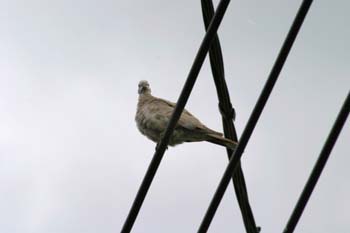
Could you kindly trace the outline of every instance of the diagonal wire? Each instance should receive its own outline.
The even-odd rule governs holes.
[[[286,233],[292,233],[294,230],[310,197],[324,168],[332,150],[343,127],[349,114],[350,110],[350,92],[349,92],[345,101],[330,132],[316,163],[302,192],[290,218],[283,232]]]
[[[177,102],[176,106],[161,140],[157,146],[157,148],[140,187],[121,231],[122,233],[126,233],[130,232],[138,214],[149,188],[155,175],[168,144],[169,140],[189,97],[194,85],[211,43],[223,18],[230,1],[231,0],[221,0],[212,19],[208,29],[204,37],[193,63],[188,75],[184,86]]]
[[[218,36],[216,33],[209,51],[209,55],[212,72],[216,88],[219,101],[219,109],[221,113],[225,137],[237,141],[237,134],[233,122],[235,116],[235,112],[232,106],[229,93],[225,79],[224,66],[221,48]],[[242,168],[240,163],[239,163],[235,172],[232,177],[233,182],[237,198],[241,211],[245,227],[247,233],[255,233],[258,231],[249,202],[246,185]],[[203,18],[206,30],[208,28],[210,21],[214,14],[214,9],[212,0],[201,0]],[[228,158],[230,159],[233,151],[228,149],[227,150]]]
[[[229,183],[231,177],[239,163],[240,159],[252,133],[276,82],[293,44],[313,0],[304,0],[301,5],[281,49],[272,69],[250,117],[240,139],[237,147],[226,169],[204,217],[198,231],[200,233],[207,232],[210,224],[221,201]]]

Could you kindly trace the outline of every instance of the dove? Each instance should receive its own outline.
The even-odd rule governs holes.
[[[172,102],[156,97],[151,94],[151,89],[149,83],[145,80],[141,80],[138,85],[138,92],[139,96],[137,105],[137,109],[135,119],[137,127],[141,133],[154,142],[158,144],[160,141],[174,110],[176,104]],[[209,128],[202,123],[193,115],[188,110],[184,109],[171,136],[168,145],[173,146],[186,142],[196,142],[205,141],[223,146],[230,149],[234,150],[237,144],[237,143],[229,139],[223,137],[222,133],[213,130]]]

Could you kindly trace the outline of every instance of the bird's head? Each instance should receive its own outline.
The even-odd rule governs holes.
[[[138,85],[138,93],[141,94],[147,94],[145,93],[150,94],[151,92],[150,86],[148,82],[149,81],[143,80],[141,80]]]

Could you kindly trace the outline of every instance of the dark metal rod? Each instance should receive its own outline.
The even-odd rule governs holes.
[[[219,205],[226,190],[231,177],[240,161],[243,152],[256,125],[258,120],[269,97],[276,82],[289,53],[301,26],[310,7],[313,0],[304,0],[301,5],[280,51],[263,89],[253,110],[236,148],[225,171],[217,189],[213,197],[205,215],[198,230],[199,233],[203,233],[207,231]]]
[[[237,141],[237,135],[233,121],[235,117],[235,112],[232,106],[228,89],[226,83],[225,78],[224,65],[220,42],[217,34],[212,43],[209,51],[209,55],[212,73],[216,87],[219,104],[219,109],[221,114],[225,137]],[[242,167],[239,163],[235,172],[232,177],[234,189],[236,194],[238,203],[240,208],[245,228],[247,233],[255,233],[258,231],[255,222],[253,213],[249,203],[248,194],[244,176]],[[206,30],[214,14],[214,8],[212,0],[201,0],[202,12],[205,28]],[[233,151],[228,149],[227,150],[228,160],[230,160]]]
[[[216,12],[211,22],[202,42],[195,58],[186,80],[185,84],[179,97],[176,106],[165,131],[163,137],[158,145],[154,155],[143,180],[136,196],[126,220],[121,231],[123,233],[130,232],[138,214],[143,202],[162,159],[172,133],[189,97],[194,85],[211,43],[223,18],[230,1],[231,0],[221,0],[217,7]]]
[[[292,233],[294,230],[299,220],[310,197],[324,168],[326,164],[332,150],[343,127],[349,114],[350,110],[350,92],[349,92],[345,101],[330,132],[326,141],[323,147],[316,163],[303,190],[295,207],[283,232],[286,233]]]

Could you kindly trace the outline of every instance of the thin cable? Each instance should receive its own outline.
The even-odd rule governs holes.
[[[313,0],[304,0],[301,5],[286,38],[267,80],[244,130],[240,139],[237,147],[227,167],[216,191],[213,197],[199,228],[198,232],[203,233],[207,231],[219,205],[230,181],[230,178],[235,171],[235,169],[239,163],[241,157],[244,150],[255,127],[260,116],[269,97],[276,82],[289,53],[301,26],[310,7]]]
[[[212,73],[216,88],[219,101],[219,109],[221,114],[225,137],[237,141],[237,134],[233,122],[235,116],[235,112],[232,106],[228,89],[226,83],[225,78],[224,65],[220,42],[217,34],[216,34],[209,51],[209,55]],[[247,189],[243,172],[241,165],[239,163],[235,172],[232,177],[234,187],[238,202],[241,212],[245,228],[247,233],[255,233],[258,231],[249,202]],[[214,14],[214,9],[212,0],[201,0],[202,12],[205,28],[206,30]],[[228,160],[232,155],[232,150],[227,149]]]
[[[326,141],[323,147],[316,163],[303,190],[286,226],[283,232],[286,233],[292,233],[294,230],[299,220],[310,197],[324,168],[326,164],[332,150],[343,127],[349,114],[350,110],[350,92],[349,92],[345,101],[330,132]]]
[[[221,0],[217,7],[216,12],[212,20],[201,44],[193,63],[188,75],[184,86],[177,102],[176,106],[167,126],[167,127],[154,155],[143,180],[134,201],[126,220],[121,231],[122,233],[126,233],[130,232],[136,219],[143,202],[154,177],[165,152],[170,138],[188,99],[196,80],[212,41],[223,18],[230,1],[231,0]]]

